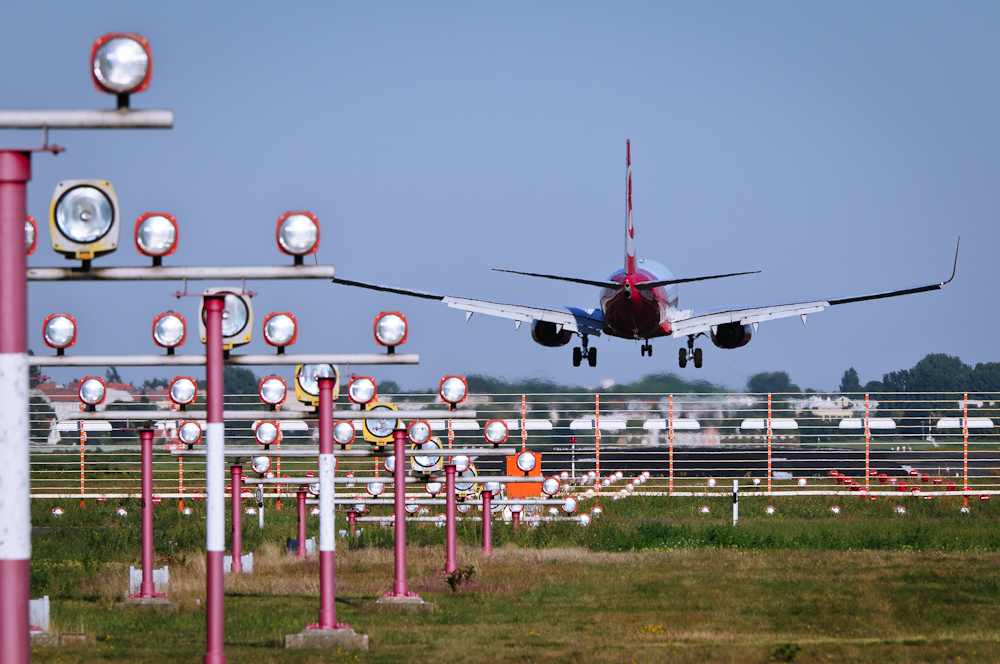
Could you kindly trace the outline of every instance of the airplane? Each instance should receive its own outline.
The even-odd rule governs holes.
[[[703,365],[703,349],[695,347],[696,339],[706,335],[717,348],[734,349],[747,345],[761,322],[797,316],[805,323],[808,315],[832,306],[904,295],[940,289],[952,281],[957,270],[958,245],[951,277],[945,281],[896,290],[819,300],[719,309],[678,309],[678,284],[759,273],[741,272],[677,279],[662,263],[636,258],[633,223],[630,142],[626,141],[626,224],[624,268],[603,281],[501,269],[496,271],[600,287],[599,307],[589,309],[511,303],[432,293],[335,278],[334,283],[440,301],[448,306],[466,311],[466,322],[475,313],[513,319],[517,330],[523,322],[530,322],[532,339],[544,347],[560,347],[569,344],[575,334],[581,336],[581,345],[573,348],[573,366],[580,366],[585,359],[592,368],[597,364],[597,349],[589,346],[589,337],[604,335],[643,341],[640,354],[652,356],[651,339],[661,337],[687,338],[686,348],[679,348],[678,363],[681,369],[691,360],[697,369]]]

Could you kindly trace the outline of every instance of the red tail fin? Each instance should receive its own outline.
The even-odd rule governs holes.
[[[627,139],[626,147],[627,213],[627,222],[625,244],[626,255],[625,260],[625,271],[628,276],[636,272],[636,261],[634,239],[634,232],[632,214],[632,188],[630,154],[630,141]]]

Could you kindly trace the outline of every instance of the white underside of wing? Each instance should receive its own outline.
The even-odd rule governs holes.
[[[671,313],[670,318],[673,338],[709,332],[715,327],[729,323],[754,324],[766,321],[797,316],[803,316],[821,311],[830,305],[827,300],[814,301],[719,310],[676,310]]]
[[[500,302],[450,296],[444,296],[441,300],[450,307],[465,311],[468,317],[475,313],[511,319],[519,322],[542,321],[556,324],[571,332],[599,336],[603,327],[603,319],[599,311],[592,309],[586,310],[563,307],[551,307]]]

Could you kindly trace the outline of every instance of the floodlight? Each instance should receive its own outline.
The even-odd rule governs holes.
[[[258,456],[252,458],[251,465],[251,469],[260,475],[266,474],[271,469],[271,459],[267,456]]]
[[[167,349],[167,355],[173,355],[175,348],[184,344],[186,340],[186,322],[183,315],[169,311],[158,315],[154,319],[152,329],[152,335],[155,343],[159,346]]]
[[[310,483],[307,488],[308,492],[313,495],[318,497],[320,494],[320,482]]]
[[[283,354],[286,347],[295,343],[297,336],[297,321],[291,313],[285,312],[274,312],[265,316],[263,323],[263,333],[266,344],[277,347],[277,354]]]
[[[254,434],[257,443],[265,446],[266,450],[270,444],[275,443],[278,437],[279,432],[279,428],[277,423],[273,421],[262,421],[256,426]]]
[[[469,457],[464,455],[457,455],[452,457],[451,461],[451,465],[455,466],[457,472],[461,473],[470,467],[471,461]]]
[[[195,421],[189,420],[181,423],[177,429],[177,438],[183,443],[189,446],[196,444],[201,440],[203,431],[201,425]]]
[[[46,345],[57,350],[57,355],[63,355],[65,349],[75,344],[77,333],[77,327],[74,317],[68,314],[51,314],[43,321],[43,339]]]
[[[440,469],[441,461],[441,457],[437,455],[428,455],[426,456],[413,456],[411,465],[415,471],[425,473]],[[430,439],[418,445],[414,445],[415,449],[431,451],[436,451],[441,450],[442,446],[437,439]]]
[[[152,58],[149,43],[143,36],[133,33],[110,33],[96,39],[91,50],[91,65],[93,81],[98,90],[117,95],[117,108],[129,108],[129,94],[145,91],[148,88],[152,72]]]
[[[476,482],[467,480],[475,480],[478,476],[478,471],[475,466],[470,464],[464,471],[459,471],[456,478],[455,489],[457,495],[465,496],[475,492]]]
[[[262,379],[259,384],[259,397],[262,402],[273,407],[284,402],[287,394],[287,387],[285,382],[281,377],[275,376],[270,376]]]
[[[591,516],[585,513],[578,516],[580,525],[584,527],[590,525],[591,521]]]
[[[393,431],[401,426],[400,420],[390,417],[373,419],[365,419],[363,425],[362,432],[364,440],[382,447],[393,440]],[[398,410],[396,404],[372,402],[365,405],[365,411],[386,411],[387,416],[392,411]]]
[[[419,446],[427,442],[431,436],[431,429],[429,423],[424,420],[413,420],[407,428],[407,436],[410,442],[417,446]]]
[[[353,472],[347,472],[344,477],[348,480],[345,486],[350,489],[355,487],[354,476]]]
[[[425,484],[425,491],[432,496],[435,496],[442,492],[444,485],[439,482],[429,482]]]
[[[603,510],[600,506],[596,506],[591,509],[591,516],[594,518],[598,518],[603,515]]]
[[[182,408],[193,403],[197,397],[197,386],[195,381],[189,377],[176,377],[170,382],[168,393],[172,402],[178,405]]]
[[[295,375],[295,386],[296,396],[300,402],[313,407],[318,407],[319,401],[319,377],[334,377],[332,399],[337,399],[339,392],[339,370],[336,366],[328,364],[305,364],[296,366]]]
[[[439,394],[442,400],[452,406],[464,401],[468,392],[468,387],[466,379],[461,376],[447,376],[441,379],[439,387]]]
[[[517,514],[523,512],[524,506],[520,504],[513,504],[508,507],[512,513]]]
[[[98,377],[87,377],[80,382],[78,390],[78,394],[80,401],[86,405],[90,411],[98,405],[104,402],[106,395],[106,386],[104,380]]]
[[[568,497],[562,502],[561,508],[565,513],[570,514],[576,511],[577,507],[577,500],[572,497]]]
[[[486,441],[497,446],[506,441],[508,436],[508,429],[507,424],[502,420],[498,419],[494,419],[487,422],[484,428],[484,434]]]
[[[500,483],[495,481],[488,481],[483,484],[483,492],[490,492],[493,497],[497,497],[500,492],[502,487]]]
[[[371,482],[366,485],[366,490],[371,496],[376,497],[382,494],[385,488],[383,483],[379,482]]]
[[[359,404],[366,404],[375,400],[377,395],[377,387],[375,381],[371,377],[365,376],[354,376],[349,383],[348,392],[349,399],[352,403]]]
[[[537,461],[535,455],[530,452],[522,452],[517,457],[516,463],[518,468],[523,472],[528,473],[534,469]]]
[[[25,222],[25,245],[26,255],[32,255],[36,249],[37,243],[37,226],[34,217],[27,215]]]
[[[456,506],[457,511],[463,514],[466,514],[471,511],[472,507],[466,503],[458,503]]]
[[[84,261],[84,267],[88,267],[91,259],[114,251],[117,247],[120,231],[120,214],[118,200],[110,182],[94,179],[65,180],[58,183],[50,203],[50,238],[55,251],[67,257]]]
[[[178,225],[176,220],[171,214],[152,212],[141,215],[137,220],[135,230],[135,244],[140,253],[153,259],[151,264],[155,267],[162,265],[162,258],[175,252],[177,247],[178,237]]]
[[[224,302],[222,314],[222,326],[223,350],[228,351],[235,347],[244,345],[250,342],[252,336],[253,318],[253,310],[249,295],[241,292],[236,292],[229,288],[222,287],[205,289],[203,295],[220,295],[224,297]],[[204,308],[204,297],[199,304],[199,329],[201,342],[206,343],[206,331],[205,324],[207,313]]]
[[[288,255],[294,256],[294,265],[303,265],[303,256],[317,252],[320,240],[320,226],[316,216],[308,212],[287,212],[278,219],[276,233],[279,250]]]
[[[410,514],[414,514],[418,512],[420,508],[419,504],[416,501],[416,499],[411,497],[406,499],[404,506],[405,511]]]
[[[555,496],[561,489],[558,478],[553,477],[549,477],[544,480],[541,485],[541,492],[548,496]]]
[[[349,421],[342,420],[334,424],[332,433],[333,441],[341,446],[342,449],[349,445],[354,441],[356,433],[353,423]]]
[[[381,345],[387,347],[387,352],[392,355],[395,351],[395,347],[405,343],[408,333],[408,329],[406,320],[402,313],[395,312],[382,312],[376,316],[374,324],[374,334],[377,342]]]

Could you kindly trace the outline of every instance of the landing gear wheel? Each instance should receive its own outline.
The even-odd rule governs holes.
[[[588,352],[588,360],[590,367],[596,367],[597,361],[597,348],[590,348]]]
[[[580,347],[575,347],[573,350],[573,366],[578,368],[581,364],[582,360],[582,352]]]
[[[703,361],[702,353],[702,349],[698,348],[694,350],[694,365],[696,369],[701,369]]]
[[[687,350],[683,348],[679,349],[678,356],[678,363],[680,368],[685,368],[687,363]]]
[[[644,343],[641,347],[641,356],[649,355],[651,358],[652,354],[652,346],[648,343]]]

